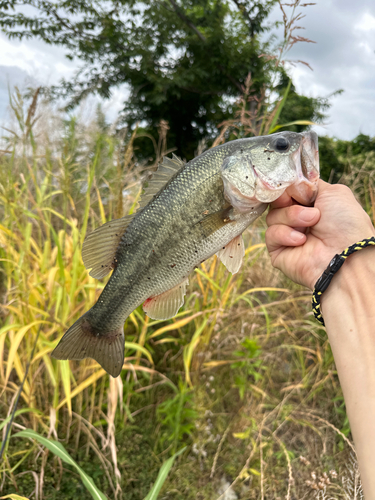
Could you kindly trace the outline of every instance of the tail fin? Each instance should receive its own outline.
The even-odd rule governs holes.
[[[124,336],[123,327],[113,331],[109,332],[104,335],[96,335],[84,314],[69,329],[64,335],[52,353],[51,356],[59,360],[92,358],[98,362],[106,372],[116,378],[121,372],[124,359]]]

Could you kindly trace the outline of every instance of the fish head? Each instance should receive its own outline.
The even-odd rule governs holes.
[[[318,138],[315,132],[310,131],[305,133],[283,132],[267,136],[238,140],[238,149],[224,160],[221,170],[225,196],[230,203],[242,213],[260,203],[269,203],[280,197],[285,191],[298,202],[305,205],[311,205],[315,199],[319,174]]]

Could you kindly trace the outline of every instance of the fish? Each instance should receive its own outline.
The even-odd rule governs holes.
[[[53,357],[60,360],[92,358],[98,362],[106,372],[116,378],[121,372],[124,359],[124,322],[133,310],[142,304],[146,314],[153,320],[165,320],[175,316],[183,304],[190,273],[208,258],[215,254],[232,274],[237,273],[241,267],[245,251],[242,232],[266,210],[269,204],[286,192],[300,204],[311,205],[315,199],[319,174],[318,138],[315,132],[310,131],[305,133],[281,132],[265,136],[237,139],[212,148],[186,163],[174,155],[170,158],[165,157],[145,189],[136,213],[108,222],[96,229],[85,238],[82,249],[83,263],[93,278],[100,279],[113,272],[94,306],[81,316],[66,332],[52,353]]]

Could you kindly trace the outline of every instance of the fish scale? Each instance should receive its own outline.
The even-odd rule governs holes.
[[[240,220],[209,237],[205,237],[198,223],[204,211],[217,212],[225,203],[223,184],[217,167],[218,155],[213,160],[204,161],[203,166],[193,162],[175,177],[159,196],[138,215],[129,226],[125,235],[121,241],[117,254],[117,260],[122,263],[115,269],[111,280],[116,282],[107,286],[103,293],[103,298],[110,300],[113,288],[117,286],[117,281],[133,286],[132,297],[119,303],[115,321],[111,321],[111,329],[116,328],[130,313],[136,307],[150,296],[158,295],[175,286],[185,279],[193,268],[197,266],[243,231],[253,219],[262,213],[258,210],[245,215]],[[129,275],[132,269],[139,278],[139,284],[128,283]],[[224,158],[229,153],[231,148],[223,147],[220,156]],[[94,320],[96,324],[100,321],[100,310]],[[191,253],[192,245],[197,251]],[[199,197],[194,196],[199,190]],[[167,280],[164,274],[168,271]],[[205,175],[202,180],[202,170]],[[262,205],[262,211],[267,207]]]
[[[236,140],[209,150],[186,164],[177,159],[165,159],[146,190],[140,208],[133,218],[127,217],[106,224],[87,236],[82,249],[85,266],[92,269],[90,275],[102,278],[113,267],[113,272],[95,305],[68,330],[52,354],[56,359],[71,359],[94,358],[114,377],[121,372],[124,351],[123,324],[130,313],[143,302],[147,314],[156,319],[166,319],[176,314],[183,301],[188,276],[195,267],[216,253],[232,272],[241,264],[243,248],[241,233],[266,209],[268,203],[294,184],[305,182],[304,193],[316,182],[316,140],[314,133],[302,134],[286,132],[269,136]],[[288,143],[288,151],[277,148],[281,138]],[[256,169],[252,162],[252,158],[256,158]],[[311,180],[305,176],[311,172]],[[304,174],[300,175],[303,166]]]

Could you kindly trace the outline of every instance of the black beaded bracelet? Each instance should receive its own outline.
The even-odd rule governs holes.
[[[315,285],[312,297],[312,307],[315,318],[324,326],[325,324],[321,313],[320,306],[321,296],[328,287],[334,275],[341,267],[347,258],[348,257],[355,252],[367,247],[371,245],[375,245],[375,237],[371,237],[363,240],[352,245],[347,248],[340,254],[335,255],[322,275],[317,281]]]

